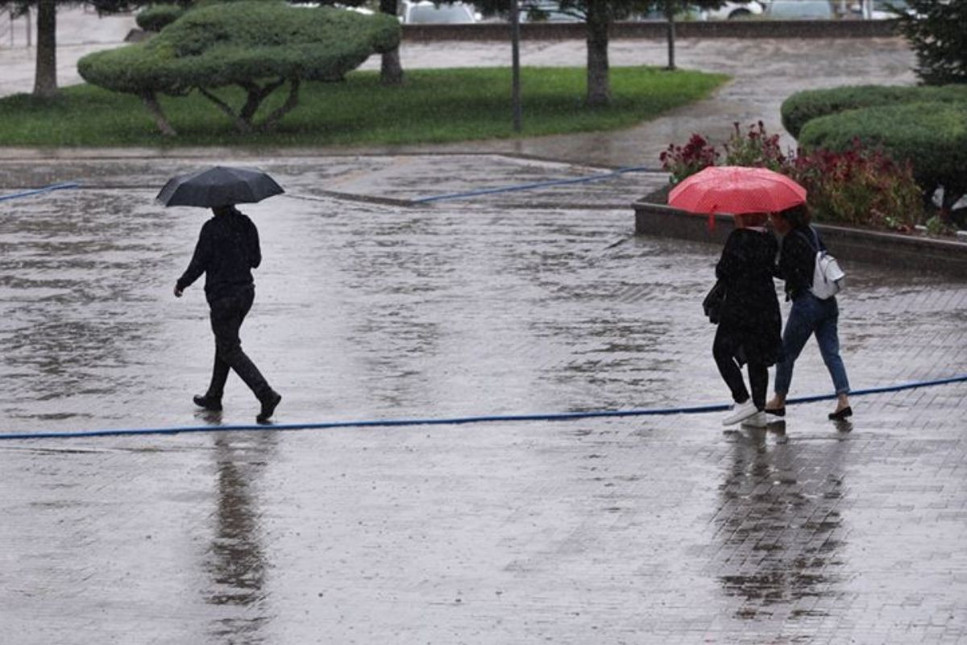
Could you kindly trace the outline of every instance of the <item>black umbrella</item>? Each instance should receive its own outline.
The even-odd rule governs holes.
[[[165,206],[194,206],[210,208],[241,203],[254,203],[285,191],[270,176],[259,170],[242,168],[217,166],[204,171],[174,177],[168,181],[159,193],[156,199]]]

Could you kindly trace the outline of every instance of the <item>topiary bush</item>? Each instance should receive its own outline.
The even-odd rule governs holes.
[[[276,89],[288,84],[290,93],[284,104],[265,116],[257,127],[269,128],[297,105],[300,84],[304,81],[338,81],[373,54],[391,50],[398,46],[401,28],[396,18],[384,14],[366,15],[330,7],[295,7],[277,0],[261,0],[212,5],[190,10],[150,40],[116,49],[89,54],[78,62],[78,71],[87,82],[115,91],[138,95],[142,98],[163,133],[173,135],[175,131],[165,117],[157,100],[157,95],[183,96],[196,90],[229,116],[241,132],[255,129],[255,118],[264,102]],[[215,91],[228,86],[242,87],[247,98],[241,107],[233,107]]]
[[[798,139],[802,128],[812,119],[853,109],[913,102],[960,102],[967,103],[967,85],[951,85],[935,87],[891,86],[869,86],[849,86],[826,89],[797,92],[786,99],[781,106],[781,117],[784,128],[794,137]]]
[[[150,6],[139,12],[135,17],[136,22],[139,27],[145,31],[152,32],[160,32],[163,28],[172,23],[185,13],[185,9],[178,5],[174,4],[161,4]]]
[[[801,146],[806,149],[848,150],[857,140],[865,147],[882,149],[898,162],[909,162],[916,180],[922,189],[926,199],[932,197],[938,187],[944,187],[943,214],[949,214],[954,204],[967,193],[967,103],[909,103],[897,105],[866,108],[828,115],[809,121],[802,130],[799,139]]]

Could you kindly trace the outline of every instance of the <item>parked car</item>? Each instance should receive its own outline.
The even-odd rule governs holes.
[[[742,19],[763,14],[764,10],[763,5],[759,2],[754,0],[743,2],[725,2],[722,7],[712,10],[704,10],[699,13],[702,20],[727,20]]]
[[[573,12],[563,11],[558,2],[543,0],[524,0],[520,5],[521,22],[581,22],[585,19],[578,12]]]
[[[413,2],[405,0],[398,3],[398,17],[403,24],[466,24],[478,22],[479,17],[472,5],[459,2],[437,5],[428,0],[424,0]]]
[[[903,13],[912,14],[913,12],[905,0],[867,0],[862,2],[854,4],[849,8],[852,12],[866,19],[884,20],[896,18]]]
[[[772,0],[764,14],[771,19],[787,20],[805,19],[810,20],[825,20],[834,18],[831,4],[826,0]]]

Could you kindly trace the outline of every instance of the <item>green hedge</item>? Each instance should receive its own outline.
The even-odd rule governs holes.
[[[147,7],[138,13],[135,18],[137,25],[142,29],[149,32],[160,32],[163,28],[172,23],[185,13],[185,9],[178,5],[172,4],[160,4]]]
[[[805,149],[823,148],[836,151],[844,151],[851,147],[854,140],[858,140],[866,146],[883,148],[894,160],[912,163],[914,176],[926,195],[931,195],[939,185],[945,188],[945,201],[967,193],[967,103],[907,103],[897,105],[866,108],[837,113],[811,120],[803,127],[798,141]]]
[[[967,85],[950,85],[937,87],[881,86],[850,86],[819,90],[802,91],[792,95],[784,101],[781,107],[782,124],[791,135],[798,139],[804,126],[813,119],[853,109],[916,102],[960,102],[967,103]]]
[[[191,10],[146,42],[87,55],[78,62],[78,71],[87,82],[116,91],[142,95],[149,92],[180,96],[197,87],[214,88],[272,78],[330,81],[342,79],[347,72],[359,66],[372,54],[393,49],[400,41],[400,26],[394,17],[381,14],[370,16],[331,7],[304,8],[291,6],[281,2],[255,1],[211,5]]]

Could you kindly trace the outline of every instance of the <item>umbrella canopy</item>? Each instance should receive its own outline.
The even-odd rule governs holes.
[[[669,192],[668,205],[691,212],[711,215],[717,213],[737,214],[778,212],[806,202],[806,189],[786,176],[764,168],[729,166],[711,166],[683,180]]]
[[[156,199],[165,206],[194,206],[210,208],[241,203],[254,203],[285,191],[269,175],[259,170],[233,167],[217,166],[204,171],[177,176],[169,180],[161,190]]]

